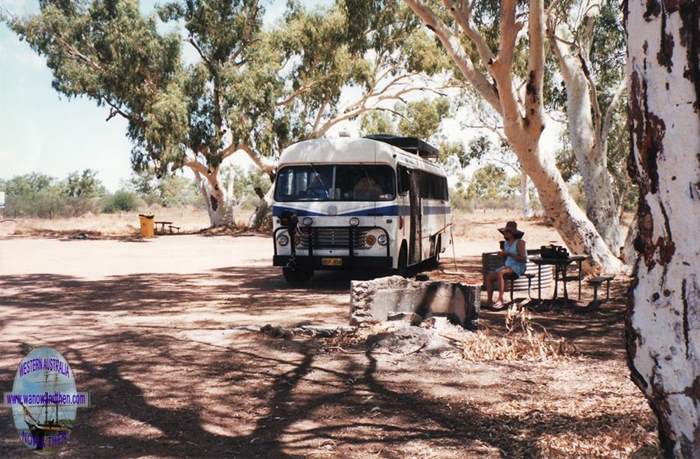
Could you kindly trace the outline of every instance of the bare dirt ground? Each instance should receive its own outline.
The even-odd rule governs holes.
[[[0,237],[0,388],[9,392],[18,362],[32,346],[49,345],[60,351],[72,365],[79,390],[90,391],[93,407],[80,410],[69,446],[60,453],[66,457],[522,457],[656,457],[655,419],[642,396],[629,380],[622,341],[626,281],[615,282],[612,301],[597,312],[581,314],[565,308],[534,314],[532,320],[573,344],[576,354],[538,361],[508,360],[484,362],[439,357],[422,352],[406,354],[384,352],[373,340],[360,337],[321,338],[300,334],[285,340],[258,331],[265,324],[293,327],[308,324],[342,325],[347,323],[351,274],[321,273],[303,288],[288,288],[277,269],[270,267],[272,248],[269,237],[185,235],[160,237],[149,241],[134,240],[129,231],[75,240],[75,231],[87,229],[65,226],[60,233]],[[460,216],[455,233],[456,263],[444,257],[441,271],[479,272],[480,253],[497,248],[495,227],[509,217],[501,212]],[[30,455],[17,439],[9,412],[0,414],[0,457]],[[530,248],[559,238],[551,229],[534,220],[523,225]],[[505,312],[483,312],[482,324],[493,333],[503,333]],[[590,300],[591,292],[585,289],[582,304]]]

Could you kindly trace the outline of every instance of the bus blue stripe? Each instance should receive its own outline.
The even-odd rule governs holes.
[[[382,207],[338,213],[337,216],[387,216],[410,215],[410,206],[404,206],[394,205]],[[282,206],[273,206],[272,210],[273,216],[280,217],[284,211],[294,212],[298,216],[328,216],[328,214],[304,209],[298,209]],[[437,215],[450,213],[450,206],[424,206],[423,211],[424,215]]]

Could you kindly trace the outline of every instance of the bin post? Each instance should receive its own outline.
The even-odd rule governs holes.
[[[154,238],[154,215],[149,215],[139,214],[140,228],[140,233],[143,238]]]

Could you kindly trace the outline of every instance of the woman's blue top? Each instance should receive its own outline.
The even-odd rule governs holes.
[[[526,267],[526,261],[522,262],[515,259],[514,256],[520,255],[518,253],[517,245],[520,240],[521,239],[517,239],[511,242],[505,241],[503,250],[506,255],[505,266],[510,267],[517,276],[521,276],[525,273]]]

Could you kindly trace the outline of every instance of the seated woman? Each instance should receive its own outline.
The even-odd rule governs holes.
[[[522,238],[524,233],[517,228],[517,223],[513,221],[509,221],[504,228],[497,229],[503,234],[505,241],[498,256],[505,257],[505,264],[497,270],[487,274],[484,281],[487,289],[487,306],[491,306],[494,309],[499,310],[505,307],[503,298],[505,287],[505,282],[504,275],[509,274],[514,274],[516,279],[525,273],[527,260],[526,244]],[[499,292],[498,301],[494,304],[492,303],[493,289],[493,284],[498,280]]]

